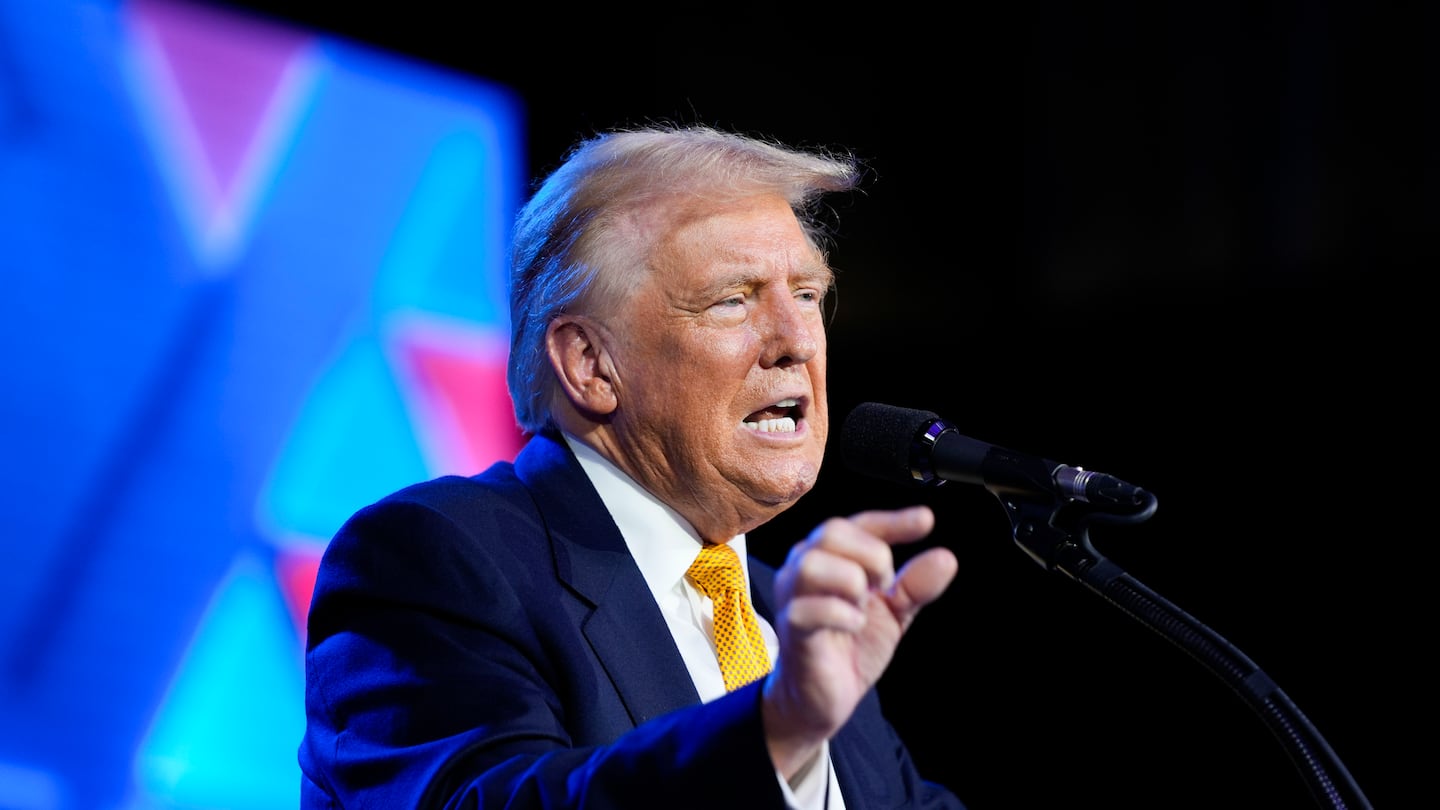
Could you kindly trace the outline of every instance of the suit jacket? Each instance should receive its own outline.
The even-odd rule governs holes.
[[[321,562],[308,619],[306,647],[306,731],[300,746],[302,808],[559,807],[784,808],[783,796],[763,740],[759,681],[703,705],[654,599],[598,494],[562,439],[543,435],[531,438],[512,464],[504,461],[473,477],[447,476],[405,488],[356,513],[332,539]],[[949,791],[922,779],[871,691],[829,746],[847,808],[964,807]],[[773,622],[773,569],[751,556],[749,563],[757,611]]]

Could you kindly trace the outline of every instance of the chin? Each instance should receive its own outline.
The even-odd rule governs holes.
[[[807,463],[781,471],[771,478],[776,505],[788,506],[797,501],[812,489],[818,479],[819,463]]]

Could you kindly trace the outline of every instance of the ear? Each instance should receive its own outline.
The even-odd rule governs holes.
[[[606,333],[599,324],[579,316],[559,316],[552,321],[547,329],[546,338],[548,356],[562,390],[575,408],[588,415],[606,415],[616,410],[618,400],[612,378],[612,369],[605,344]]]

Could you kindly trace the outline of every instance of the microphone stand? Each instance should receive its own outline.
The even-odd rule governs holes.
[[[1022,550],[1044,568],[1068,576],[1173,643],[1219,677],[1253,709],[1286,750],[1319,806],[1336,810],[1368,810],[1372,806],[1328,743],[1290,698],[1259,667],[1227,640],[1151,590],[1092,548],[1088,535],[1089,522],[1137,523],[1149,518],[1158,506],[1154,496],[1143,492],[1143,501],[1134,512],[1097,511],[1092,505],[1075,499],[1030,500],[991,488],[1010,518],[1015,540]]]

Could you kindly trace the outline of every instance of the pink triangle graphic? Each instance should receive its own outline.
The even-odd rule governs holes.
[[[313,548],[282,548],[277,553],[275,568],[276,576],[288,610],[303,647],[306,635],[308,613],[324,545]]]
[[[479,331],[418,319],[398,336],[393,345],[393,355],[402,372],[400,377],[429,465],[434,472],[468,475],[479,472],[496,460],[512,460],[523,443],[523,436],[515,424],[513,408],[506,383],[507,342]]]
[[[203,158],[207,186],[213,190],[215,203],[228,205],[253,149],[259,143],[266,117],[296,55],[313,39],[313,35],[196,3],[183,3],[170,0],[136,0],[128,7],[137,20],[144,22],[170,73],[169,80]]]

